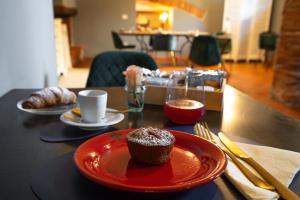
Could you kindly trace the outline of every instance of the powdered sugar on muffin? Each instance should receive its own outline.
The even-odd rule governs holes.
[[[169,131],[160,129],[158,128],[149,127],[147,128],[141,128],[134,131],[127,135],[127,140],[133,142],[143,145],[148,146],[167,146],[173,143],[175,138],[174,137]]]

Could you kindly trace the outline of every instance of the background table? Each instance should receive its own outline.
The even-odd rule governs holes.
[[[179,51],[181,54],[183,50],[183,49],[186,45],[191,43],[193,38],[200,35],[211,35],[213,34],[208,32],[190,31],[139,31],[135,30],[133,31],[119,31],[118,34],[124,36],[134,36],[139,44],[141,49],[141,51],[145,51],[148,52],[149,50],[149,48],[147,42],[145,41],[145,37],[148,36],[166,35],[170,35],[178,37],[183,37],[187,40],[180,46]],[[230,40],[230,35],[226,34],[222,34],[224,35],[216,35],[216,38],[224,40]]]
[[[72,151],[84,141],[62,143],[48,143],[42,142],[39,138],[39,131],[48,124],[59,120],[57,115],[49,117],[32,115],[18,110],[16,106],[17,101],[28,96],[34,90],[23,90],[17,89],[10,92],[0,98],[0,155],[1,159],[0,170],[0,199],[37,199],[30,188],[30,183],[31,175],[38,167],[52,159]],[[300,152],[300,122],[297,120],[273,110],[229,86],[226,85],[224,101],[224,112],[219,112],[207,111],[205,118],[211,128],[216,132],[221,129],[233,140],[256,144],[260,144]],[[113,127],[120,129],[143,126],[168,127],[172,127],[178,130],[192,130],[191,127],[174,125],[168,121],[164,115],[162,106],[146,105],[143,113],[133,113],[125,114],[125,120]],[[203,196],[213,199],[244,199],[241,195],[223,175],[215,180],[213,184],[204,187]],[[121,109],[126,107],[126,100],[123,88],[101,88],[108,91],[108,107]],[[300,195],[300,179],[298,175],[290,187]]]

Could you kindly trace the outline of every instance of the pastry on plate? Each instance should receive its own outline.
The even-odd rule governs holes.
[[[137,129],[127,134],[126,138],[130,154],[133,160],[144,163],[152,165],[157,165],[165,163],[169,160],[169,156],[172,150],[175,140],[175,138],[169,131],[157,128],[147,127],[149,128],[143,128]]]
[[[30,96],[30,97],[23,101],[22,106],[23,108],[28,109],[33,109],[46,108],[54,106],[67,105],[75,103],[77,98],[75,93],[65,88],[61,87],[49,87],[43,89],[39,91],[33,92]]]

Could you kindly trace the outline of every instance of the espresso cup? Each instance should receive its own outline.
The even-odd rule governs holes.
[[[90,123],[98,123],[102,121],[105,116],[106,112],[107,100],[107,92],[103,90],[83,90],[78,93],[78,100],[81,113],[82,120],[85,122]]]

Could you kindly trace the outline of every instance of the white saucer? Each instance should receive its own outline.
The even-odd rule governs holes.
[[[106,112],[106,116],[105,117],[101,122],[97,123],[87,123],[83,121],[82,120],[79,116],[76,115],[70,110],[64,113],[60,116],[60,120],[64,123],[69,125],[78,127],[85,130],[97,130],[105,128],[108,126],[116,124],[120,122],[124,119],[124,114],[120,113],[118,113]],[[107,108],[107,111],[116,111],[118,110]]]
[[[22,107],[22,105],[25,100],[20,100],[17,104],[17,108],[25,112],[38,115],[59,115],[75,107],[76,107],[77,104],[76,103],[68,105],[54,106],[46,108],[34,109],[26,109]]]

